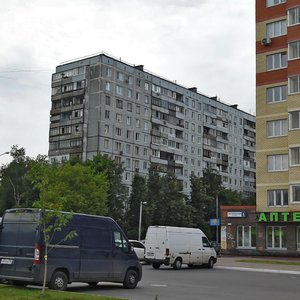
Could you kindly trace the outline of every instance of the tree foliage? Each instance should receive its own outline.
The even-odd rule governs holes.
[[[26,175],[29,170],[29,164],[31,159],[25,155],[25,148],[20,148],[15,144],[11,149],[10,154],[13,158],[12,162],[5,166],[1,167],[0,177],[1,181],[0,188],[0,215],[2,215],[5,209],[13,207],[28,206],[32,206],[32,197],[35,192],[30,182],[26,182]]]
[[[98,156],[94,156],[92,160],[86,162],[86,165],[91,167],[97,175],[106,174],[108,186],[107,191],[107,203],[108,215],[115,219],[118,223],[124,225],[124,220],[125,206],[128,196],[128,191],[126,187],[122,181],[122,175],[123,171],[122,166],[115,161],[105,156],[101,155],[96,155]]]
[[[95,174],[94,170],[81,164],[72,164],[68,162],[64,164],[52,164],[32,162],[30,171],[28,175],[35,187],[39,192],[39,199],[34,199],[38,202],[43,203],[43,207],[48,209],[59,210],[72,211],[80,213],[96,214],[100,215],[107,214],[107,208],[106,203],[108,183],[105,174]]]
[[[140,209],[140,205],[143,205],[142,210],[144,216],[147,211],[148,202],[147,201],[147,192],[146,179],[138,174],[135,174],[133,179],[131,195],[130,195],[128,203],[128,208],[126,214],[126,224],[125,228],[128,235],[131,239],[138,239],[139,219]],[[145,218],[142,218],[141,229],[141,236],[144,236],[145,232]]]

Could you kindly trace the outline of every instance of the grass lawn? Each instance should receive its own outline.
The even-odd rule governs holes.
[[[84,294],[72,292],[66,292],[50,290],[47,289],[45,292],[44,297],[41,297],[41,290],[33,288],[14,287],[9,285],[0,284],[0,299],[13,300],[30,300],[35,299],[58,300],[120,300],[120,298],[115,298],[103,296],[91,295]]]
[[[300,266],[300,262],[290,261],[275,260],[259,259],[243,259],[239,260],[236,261],[240,262],[253,263],[268,264],[285,265],[287,265]]]

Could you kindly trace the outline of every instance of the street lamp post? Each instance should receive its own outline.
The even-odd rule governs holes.
[[[0,155],[0,156],[5,155],[10,153],[8,152],[8,151],[1,154]]]
[[[219,201],[218,196],[219,194],[217,193],[216,197],[215,201],[216,199],[216,218],[219,223],[218,219],[219,217],[218,205],[219,207]],[[219,239],[219,226],[217,223],[216,230],[216,241],[218,245]]]
[[[143,204],[147,204],[147,202],[140,201],[140,205],[139,218],[139,225],[138,236],[138,240],[142,239],[141,238],[141,232],[142,216],[142,212]]]

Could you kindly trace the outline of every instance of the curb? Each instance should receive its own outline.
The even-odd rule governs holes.
[[[252,268],[240,267],[236,267],[218,266],[214,266],[215,269],[226,269],[230,270],[245,271],[258,272],[275,273],[285,274],[298,275],[300,276],[300,271],[281,270],[267,269]]]

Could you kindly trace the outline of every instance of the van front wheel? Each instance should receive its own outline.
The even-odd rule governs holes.
[[[136,287],[138,282],[138,275],[136,271],[131,269],[127,271],[123,284],[124,288],[128,289],[132,289]]]
[[[67,289],[67,285],[68,281],[67,275],[62,271],[56,271],[52,276],[51,280],[49,284],[49,287],[50,289],[59,290],[63,291]]]
[[[177,258],[174,263],[173,267],[176,271],[177,270],[181,269],[182,265],[182,260],[179,258]]]
[[[207,267],[209,268],[213,268],[214,266],[214,261],[212,257],[211,257],[208,262]]]

